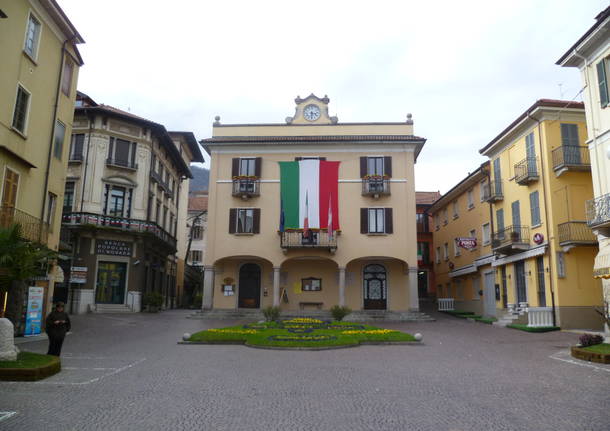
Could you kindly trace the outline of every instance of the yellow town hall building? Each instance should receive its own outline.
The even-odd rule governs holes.
[[[328,114],[329,97],[319,98],[312,94],[305,99],[296,97],[296,113],[282,124],[222,124],[217,116],[212,137],[201,142],[211,157],[207,249],[204,260],[204,283],[203,310],[229,310],[258,309],[277,304],[283,311],[326,310],[335,305],[345,305],[354,310],[382,310],[386,313],[399,311],[404,318],[418,308],[414,165],[426,139],[413,135],[413,123],[409,114],[406,121],[394,123],[340,123]]]

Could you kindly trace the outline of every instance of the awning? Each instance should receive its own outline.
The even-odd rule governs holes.
[[[544,244],[520,253],[498,259],[492,262],[492,267],[495,267],[503,265],[542,255],[546,253],[547,243]]]
[[[606,246],[601,248],[595,259],[593,271],[593,277],[596,278],[610,279],[610,247]]]
[[[449,272],[449,277],[454,278],[452,277],[457,277],[459,276],[477,272],[477,268],[476,265],[472,264],[473,265],[468,265],[457,269],[453,271]]]

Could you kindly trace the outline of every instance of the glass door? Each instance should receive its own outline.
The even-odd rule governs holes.
[[[127,263],[109,262],[99,262],[98,266],[96,296],[96,303],[109,304],[123,304],[125,300],[126,275]]]

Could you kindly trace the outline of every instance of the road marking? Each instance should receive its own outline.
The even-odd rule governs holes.
[[[6,412],[0,411],[0,422],[9,418],[15,415],[18,412]]]
[[[598,370],[608,372],[610,373],[610,367],[606,368],[606,367],[597,366],[590,363],[572,358],[568,352],[569,358],[558,357],[555,355],[565,355],[567,351],[560,351],[548,357],[557,360],[584,367],[592,368]]]

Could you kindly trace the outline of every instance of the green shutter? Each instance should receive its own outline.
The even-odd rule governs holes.
[[[608,85],[606,72],[605,65],[606,60],[604,59],[598,63],[596,67],[597,67],[598,82],[600,95],[600,102],[602,107],[607,106],[609,101],[608,89]]]

